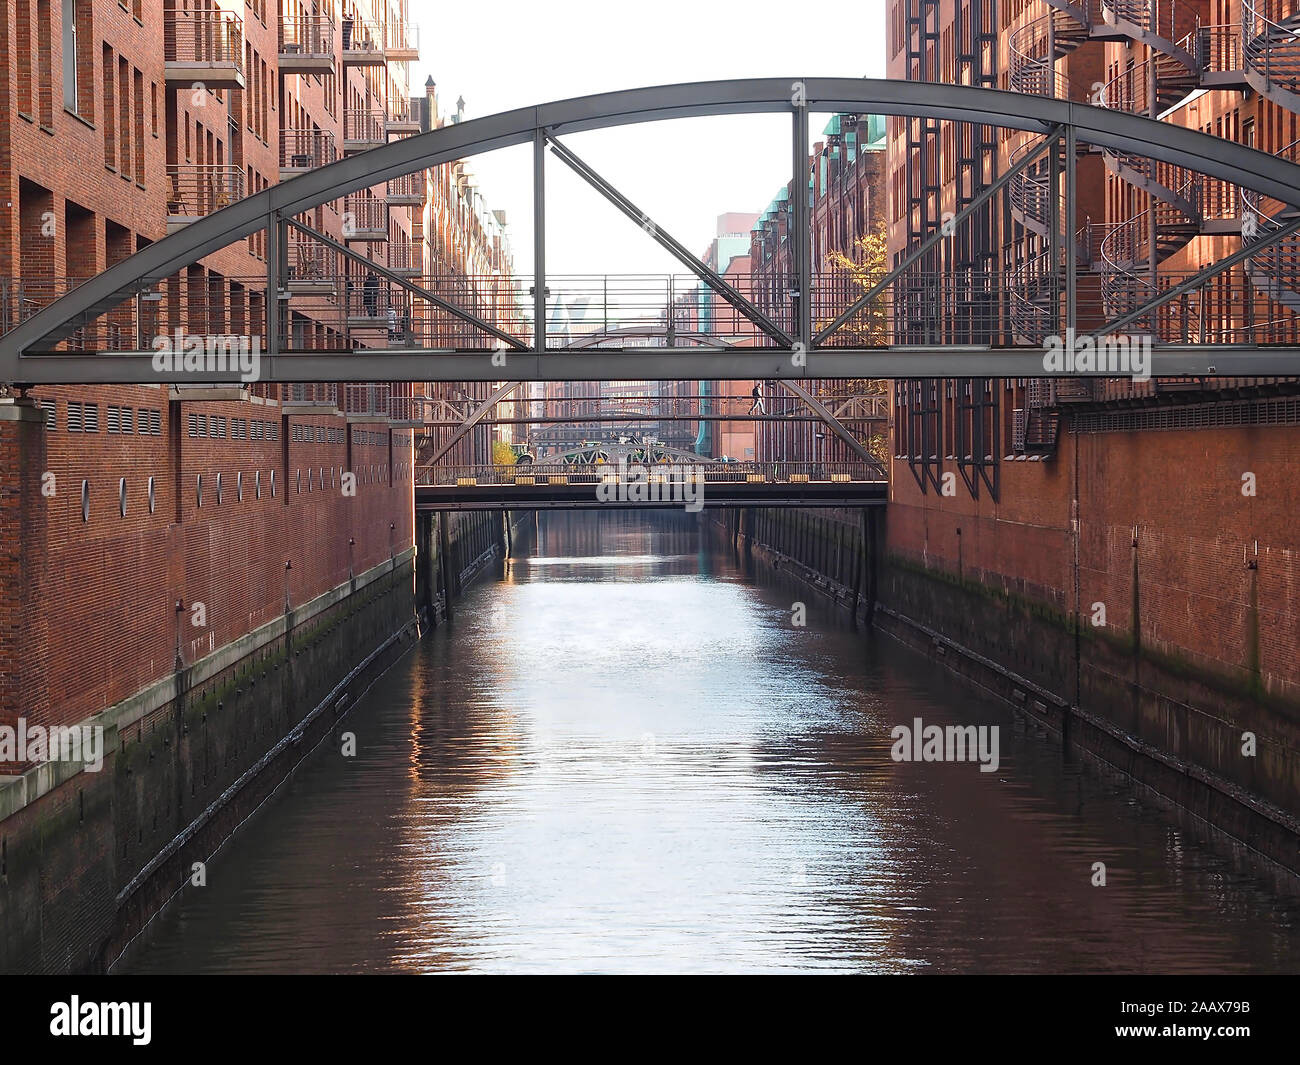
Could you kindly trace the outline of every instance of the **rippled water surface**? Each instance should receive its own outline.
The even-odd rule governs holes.
[[[542,516],[535,548],[471,589],[451,624],[435,631],[380,681],[346,721],[359,743],[355,759],[324,747],[210,865],[208,887],[189,890],[118,968],[138,972],[545,971],[1228,971],[1300,969],[1300,908],[1290,883],[1200,840],[1118,783],[1085,770],[1003,707],[982,703],[913,654],[854,632],[806,593],[745,575],[739,560],[698,534],[691,518],[603,514]],[[968,763],[894,763],[890,729],[919,717],[927,724],[999,725],[1000,767],[992,774]],[[794,600],[807,602],[808,626],[791,626]],[[1092,886],[1094,862],[1106,863],[1107,886]]]

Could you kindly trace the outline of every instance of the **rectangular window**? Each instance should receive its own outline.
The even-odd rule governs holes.
[[[82,403],[74,401],[69,401],[67,408],[67,432],[79,432],[83,431]]]
[[[77,112],[79,99],[77,77],[78,40],[77,25],[77,0],[62,0],[62,55],[64,102],[65,108],[73,112]]]
[[[115,101],[116,99],[113,84],[115,65],[112,49],[108,44],[103,44],[102,71],[103,84],[102,91],[103,113],[104,162],[107,167],[116,166]]]
[[[120,413],[121,423],[120,427],[123,434],[132,434],[134,431],[134,410],[131,408],[122,408]]]
[[[32,25],[32,12],[29,0],[17,0],[16,11],[17,73],[17,109],[28,116],[33,116],[33,68],[32,64],[33,48]]]
[[[123,177],[129,178],[132,172],[131,145],[131,83],[130,66],[125,58],[119,56],[117,86],[119,98],[117,118],[120,168]]]
[[[97,433],[99,430],[98,405],[87,403],[84,408],[84,431],[87,433]]]
[[[46,429],[52,431],[57,428],[57,419],[56,400],[42,400],[40,406],[45,411],[46,417]]]
[[[138,70],[133,70],[134,119],[133,128],[134,152],[134,174],[136,183],[144,185],[144,150],[145,128],[144,91],[143,73]]]
[[[106,431],[110,434],[116,434],[120,432],[120,413],[119,408],[111,405],[107,407],[106,420]]]

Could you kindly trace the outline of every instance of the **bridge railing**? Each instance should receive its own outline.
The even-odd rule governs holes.
[[[416,467],[416,485],[430,487],[453,487],[502,486],[519,487],[645,483],[757,484],[877,483],[884,479],[879,470],[866,462],[752,461],[726,462],[702,461],[696,464],[646,463],[600,463],[578,464],[554,463],[525,463],[509,465],[436,465]]]
[[[1065,303],[1064,282],[1049,270],[1028,287],[1020,265],[1015,270],[956,275],[915,272],[903,275],[818,346],[871,348],[948,343],[1034,346],[1062,331]],[[348,275],[337,253],[316,242],[290,235],[290,275],[280,305],[295,328],[282,330],[280,349],[283,354],[359,348],[420,347],[492,353],[497,339],[484,328],[423,300],[373,271]],[[550,324],[547,351],[619,348],[629,352],[708,347],[745,349],[777,346],[775,340],[719,298],[704,317],[681,316],[668,334],[662,298],[655,304],[650,293],[671,291],[668,277],[548,278]],[[1259,275],[1291,253],[1287,244],[1256,256],[1253,281],[1242,265],[1202,283],[1125,333],[1150,333],[1155,344],[1294,344],[1300,336],[1300,313],[1291,295],[1291,269],[1274,288],[1258,287]],[[116,322],[118,339],[103,351],[132,350],[138,335],[148,344],[157,333],[236,333],[265,341],[265,275],[222,277],[220,289],[205,285],[200,292],[184,272],[164,279],[105,313],[102,320]],[[398,254],[389,261],[416,286],[529,344],[533,338],[530,276],[420,274]],[[1076,301],[1079,326],[1090,329],[1193,276],[1193,271],[1160,267],[1152,287],[1141,232],[1124,245],[1111,227],[1105,249],[1116,265],[1103,273],[1107,285],[1083,270]],[[10,279],[0,312],[1,334],[69,290],[72,284]],[[830,322],[872,283],[873,274],[850,277],[841,274],[818,277],[814,328]],[[230,193],[209,192],[206,184],[190,198],[196,214]],[[1025,301],[1032,303],[1033,333],[1012,330]],[[754,300],[778,324],[788,319],[781,302],[766,304]],[[609,297],[589,301],[584,296],[608,286]],[[1120,276],[1134,278],[1128,289],[1109,282]],[[767,280],[756,275],[751,279],[755,290]],[[964,340],[953,335],[954,322],[960,326]],[[390,330],[389,306],[397,316]]]

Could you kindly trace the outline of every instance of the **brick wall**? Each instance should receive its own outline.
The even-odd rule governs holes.
[[[1300,643],[1300,533],[1296,525],[1300,496],[1293,474],[1300,460],[1300,434],[1291,426],[1063,434],[1057,457],[1049,462],[1002,462],[1001,502],[972,500],[959,481],[955,498],[921,493],[905,462],[895,459],[888,520],[889,553],[1019,594],[1070,614],[1076,609],[1071,505],[1077,491],[1079,526],[1079,599],[1081,616],[1090,624],[1095,602],[1104,604],[1107,631],[1219,677],[1281,697],[1300,698],[1300,664],[1294,650]],[[1243,495],[1243,474],[1255,474],[1256,496]]]
[[[1,423],[5,470],[22,470],[23,484],[0,496],[0,518],[5,524],[6,580],[37,590],[36,570],[20,561],[47,557],[44,592],[12,626],[45,624],[44,652],[28,647],[33,674],[21,673],[23,685],[35,685],[38,674],[50,685],[48,699],[34,686],[26,697],[4,689],[3,710],[12,713],[19,704],[32,719],[70,724],[119,701],[173,670],[178,649],[186,665],[283,613],[286,595],[295,606],[406,549],[414,542],[410,433],[322,414],[298,416],[273,403],[169,401],[165,388],[132,387],[34,389],[37,402],[54,403],[56,429],[30,428],[22,458],[12,422]],[[275,427],[275,439],[230,438],[233,425],[255,422]],[[88,425],[88,404],[96,407],[97,431],[69,432],[69,403],[80,403],[83,431]],[[158,434],[140,432],[142,411],[157,414]],[[119,431],[129,407],[134,431],[110,432],[110,406]],[[190,436],[190,417],[204,419],[206,436]],[[42,497],[39,478],[48,470],[55,495]],[[26,643],[4,640],[5,654],[20,653]],[[356,473],[354,496],[344,492],[348,472]],[[82,482],[86,484],[88,518],[83,516]]]

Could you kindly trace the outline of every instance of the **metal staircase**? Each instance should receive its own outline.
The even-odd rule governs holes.
[[[1297,0],[1241,0],[1241,54],[1246,81],[1259,93],[1290,111],[1300,111],[1300,12],[1297,8]]]
[[[1245,272],[1253,287],[1271,300],[1295,312],[1300,312],[1300,234],[1293,234],[1267,246],[1245,263]],[[1264,200],[1258,193],[1242,188],[1240,192],[1242,205],[1243,241],[1250,239],[1250,227],[1253,226],[1258,236],[1265,237],[1296,217],[1297,209],[1272,201]],[[1291,162],[1300,162],[1300,139],[1274,154]]]
[[[1090,39],[1090,29],[1066,11],[1055,9],[1013,31],[1008,41],[1009,61],[1008,74],[1010,87],[1015,91],[1027,94],[1057,98],[1071,98],[1069,80],[1056,70],[1056,61],[1067,56]],[[1074,98],[1086,99],[1087,89],[1074,93]]]

